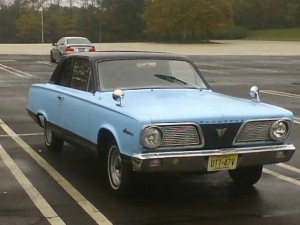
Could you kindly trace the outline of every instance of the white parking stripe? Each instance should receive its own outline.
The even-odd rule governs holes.
[[[4,70],[10,73],[14,74],[18,76],[24,77],[25,76],[31,77],[34,75],[21,71],[11,67],[6,66],[2,64],[0,64],[0,69]]]
[[[45,61],[37,61],[37,63],[47,65],[55,65],[57,64]]]
[[[263,170],[264,174],[265,173],[273,176],[277,178],[288,182],[294,184],[298,186],[300,186],[300,181],[297,180],[289,177],[287,176],[285,176],[276,172],[269,170],[265,168]]]
[[[300,118],[298,117],[294,117],[294,123],[299,124],[300,124]]]
[[[300,174],[300,169],[297,168],[283,163],[277,163],[279,164],[275,164],[278,166],[285,169],[295,172]]]
[[[291,93],[283,92],[271,90],[261,90],[258,92],[262,93],[274,95],[286,97],[296,98],[300,98],[300,95],[299,94],[295,94]]]
[[[0,65],[0,69],[15,75],[20,77],[24,77],[25,76],[18,73],[16,73],[14,72],[9,70],[2,67],[1,68],[1,63]]]
[[[37,153],[25,142],[11,129],[0,119],[0,125],[5,132],[20,146],[43,168],[49,173],[55,181],[79,204],[83,209],[97,224],[106,225],[110,225],[112,224],[105,216],[76,189],[60,174],[46,161]]]
[[[28,134],[18,134],[16,135],[20,137],[25,136],[40,136],[44,134],[42,133],[32,133]],[[10,136],[6,134],[7,135],[0,135],[0,137],[10,137]]]
[[[260,68],[244,67],[236,66],[220,65],[216,64],[202,63],[194,63],[198,66],[205,66],[218,67],[230,69],[236,69],[252,71],[257,71],[269,73],[281,73],[283,72],[278,70],[264,69]]]
[[[0,144],[0,157],[19,183],[35,205],[42,214],[43,214],[50,224],[55,225],[62,225],[66,224],[63,221],[56,213],[48,203],[32,184],[16,164],[12,159],[7,153],[4,148]]]

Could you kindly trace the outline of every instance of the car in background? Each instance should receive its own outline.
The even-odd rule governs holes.
[[[65,142],[88,149],[97,151],[106,171],[108,184],[114,193],[122,195],[133,189],[134,173],[210,173],[224,170],[228,171],[235,184],[245,187],[254,185],[261,177],[263,165],[289,161],[295,151],[295,146],[288,142],[292,130],[294,118],[292,112],[282,108],[260,102],[258,87],[250,88],[250,99],[242,99],[213,92],[194,63],[187,57],[173,54],[150,52],[92,52],[90,53],[76,53],[65,56],[58,64],[49,82],[45,84],[34,84],[29,90],[27,104],[27,112],[44,129],[44,143],[49,150],[57,152],[62,149]]]
[[[95,51],[95,47],[93,45],[87,38],[83,37],[62,37],[57,43],[53,43],[52,45],[52,49],[50,51],[50,61],[53,63],[60,60],[62,56],[66,55],[70,53],[81,52],[88,52]]]

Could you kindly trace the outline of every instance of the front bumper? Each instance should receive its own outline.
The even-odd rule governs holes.
[[[291,145],[283,145],[267,146],[253,147],[233,148],[221,149],[205,150],[187,151],[165,152],[134,154],[131,159],[134,171],[139,172],[207,172],[208,162],[208,157],[213,156],[238,155],[237,168],[244,167],[248,167],[257,165],[272,164],[290,160],[296,149],[294,145],[290,144]]]

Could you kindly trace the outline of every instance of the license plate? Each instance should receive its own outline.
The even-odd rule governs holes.
[[[236,169],[238,157],[238,155],[227,155],[225,156],[210,156],[208,160],[208,164],[207,171],[214,171],[225,170],[229,170]]]
[[[80,48],[79,47],[78,52],[84,52],[86,50],[84,48]]]

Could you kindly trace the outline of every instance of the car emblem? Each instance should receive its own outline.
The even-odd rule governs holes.
[[[222,128],[224,129],[216,129],[217,132],[220,139],[222,138],[227,130],[227,128]]]

